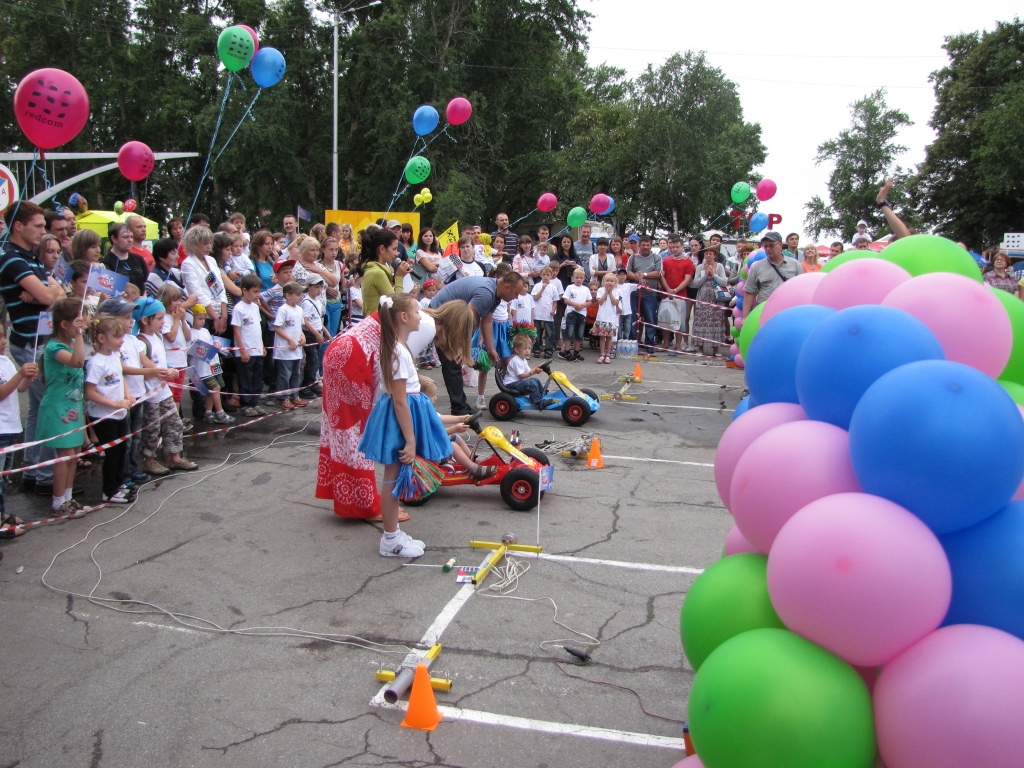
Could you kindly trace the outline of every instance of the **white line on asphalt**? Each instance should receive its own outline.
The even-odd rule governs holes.
[[[640,384],[654,383],[665,384],[675,384],[685,386],[697,386],[714,387],[728,389],[737,389],[742,388],[738,385],[723,385],[715,383],[667,381],[643,379],[642,381],[635,383]]]
[[[173,631],[190,634],[203,634],[201,633],[190,629],[145,621],[134,621],[132,625]]]
[[[530,557],[561,562],[600,565],[636,570],[655,571],[694,574],[701,574],[705,570],[690,567],[640,563],[602,559],[586,558],[569,555],[557,555],[541,553],[537,554],[516,551],[515,556]]]
[[[685,749],[684,739],[672,737],[538,720],[445,706],[437,707],[445,720],[457,720],[560,735],[566,735],[653,747],[681,750]],[[382,698],[375,697],[371,704],[382,708],[405,711],[409,706],[404,700],[392,705],[385,703]]]
[[[476,586],[471,583],[466,583],[448,603],[428,628],[420,641],[420,645],[430,649],[438,640],[459,611],[473,594]]]
[[[670,463],[690,466],[707,467],[714,468],[714,463],[702,463],[673,460],[668,460],[651,458],[620,456],[603,454],[603,458],[623,460],[662,463]]]
[[[648,407],[658,407],[701,410],[721,412],[732,413],[735,409],[725,409],[713,407],[708,407],[681,405],[671,405],[652,403],[644,403],[612,400],[603,402],[613,403],[616,405],[622,405]]]

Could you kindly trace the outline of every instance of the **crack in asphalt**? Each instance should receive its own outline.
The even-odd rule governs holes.
[[[271,618],[282,614],[309,606],[319,604],[332,604],[340,602],[343,606],[347,604],[349,600],[359,595],[370,583],[376,579],[391,575],[401,570],[401,563],[394,568],[379,574],[373,574],[367,577],[357,589],[348,595],[343,597],[327,598],[321,598],[310,600],[298,605],[284,608],[268,615],[264,618]]]
[[[159,558],[176,550],[197,539],[205,537],[209,533],[204,533],[178,543],[169,548],[138,561],[119,570],[120,572],[145,563],[152,562]]]
[[[354,717],[337,720],[326,718],[315,720],[310,720],[302,718],[290,718],[280,723],[276,726],[266,731],[253,731],[252,735],[244,739],[221,746],[212,746],[202,745],[201,750],[218,751],[224,756],[232,748],[246,744],[266,736],[274,734],[292,725],[341,725],[365,717],[370,713],[362,713]]]
[[[74,606],[74,596],[68,593],[67,597],[65,615],[71,618],[76,623],[83,623],[85,626],[84,642],[87,647],[89,644],[89,639],[90,625],[87,620],[79,618],[73,614]]]

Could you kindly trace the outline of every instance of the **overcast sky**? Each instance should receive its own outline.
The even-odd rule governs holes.
[[[592,65],[606,63],[625,69],[631,77],[643,71],[648,64],[659,65],[675,51],[704,50],[710,62],[738,85],[746,121],[760,123],[768,157],[760,172],[777,183],[779,192],[760,209],[784,217],[779,230],[803,232],[804,206],[815,193],[825,197],[829,166],[813,164],[817,146],[850,124],[849,104],[881,86],[888,88],[888,104],[906,112],[915,125],[903,129],[898,140],[909,149],[899,161],[903,167],[918,165],[934,135],[928,124],[936,101],[928,76],[947,62],[942,47],[945,36],[994,27],[997,20],[1011,21],[1022,5],[1008,0],[974,0],[941,4],[895,0],[838,5],[790,0],[739,7],[728,3],[654,0],[583,0],[583,7],[593,14],[589,58]]]

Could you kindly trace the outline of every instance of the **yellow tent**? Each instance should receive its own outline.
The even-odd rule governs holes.
[[[140,215],[126,213],[119,215],[112,211],[89,210],[85,213],[76,215],[76,221],[79,228],[89,229],[99,234],[102,239],[106,239],[108,234],[108,226],[112,223],[123,223],[129,215]],[[146,224],[146,240],[155,240],[159,238],[159,223],[142,216]]]
[[[325,224],[335,222],[339,224],[347,223],[352,227],[354,235],[371,224],[385,217],[385,211],[363,211],[335,210],[327,209],[325,213],[324,220]],[[413,227],[414,239],[418,239],[420,231],[420,212],[406,212],[392,211],[387,213],[386,218],[409,224]]]

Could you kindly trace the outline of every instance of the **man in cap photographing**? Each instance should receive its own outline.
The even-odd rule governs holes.
[[[777,288],[787,281],[803,273],[803,268],[797,260],[783,254],[783,243],[781,235],[774,231],[769,231],[761,238],[761,245],[767,257],[755,263],[750,268],[744,287],[744,314],[748,316],[758,304],[765,302]]]

